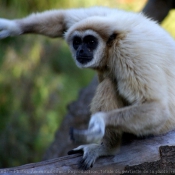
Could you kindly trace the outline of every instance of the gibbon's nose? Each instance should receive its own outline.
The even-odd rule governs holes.
[[[88,53],[86,49],[82,47],[78,49],[77,54],[79,57],[88,57]]]

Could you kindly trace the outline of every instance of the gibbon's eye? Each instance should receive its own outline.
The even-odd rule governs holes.
[[[88,35],[84,37],[83,42],[87,45],[87,49],[88,47],[91,51],[95,49],[96,49],[96,48],[98,44],[97,38],[92,35]]]
[[[73,39],[73,47],[76,51],[78,49],[79,45],[83,44],[82,43],[81,38],[77,36],[76,35]]]

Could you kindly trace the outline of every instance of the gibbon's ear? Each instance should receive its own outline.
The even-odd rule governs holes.
[[[110,47],[113,43],[113,42],[116,38],[117,37],[117,33],[114,33],[110,35],[108,39],[106,44],[108,44],[106,45]]]

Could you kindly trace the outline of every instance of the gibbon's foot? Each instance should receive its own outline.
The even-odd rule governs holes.
[[[78,153],[83,154],[83,150],[71,150],[66,153],[69,155],[70,155]]]
[[[79,130],[72,128],[70,130],[69,135],[70,133],[70,138],[73,142],[80,143],[100,143],[105,133],[105,125],[103,117],[105,114],[101,112],[92,115],[91,119],[89,123],[89,126],[87,130]]]
[[[79,153],[82,153],[83,151],[83,156],[79,163],[79,167],[78,168],[83,170],[87,170],[93,167],[93,165],[95,161],[99,156],[99,152],[98,150],[100,145],[98,144],[89,144],[87,145],[82,145],[68,152],[68,155]]]

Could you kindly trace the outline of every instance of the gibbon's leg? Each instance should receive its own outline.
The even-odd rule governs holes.
[[[81,152],[83,153],[83,157],[81,161],[80,160],[79,168],[84,169],[88,169],[93,166],[93,164],[98,157],[100,156],[111,155],[115,154],[118,150],[120,145],[122,133],[114,128],[112,128],[106,127],[105,131],[106,132],[102,134],[102,133],[98,131],[98,129],[91,130],[91,125],[88,130],[72,130],[71,137],[75,142],[82,142],[87,143],[98,142],[102,140],[102,144],[95,144],[97,143],[82,145],[68,152],[68,154],[72,154],[76,153]],[[93,99],[91,105],[91,111],[92,113],[96,113],[98,111],[109,111],[120,107],[124,105],[123,104],[120,98],[117,98],[115,87],[113,83],[110,79],[106,78],[99,84],[94,98]],[[101,122],[100,125],[104,125]],[[99,140],[97,139],[95,138],[99,138]],[[91,137],[92,135],[93,139]],[[100,133],[101,135],[98,134]],[[90,137],[85,137],[88,136]],[[103,141],[102,139],[103,136]]]

